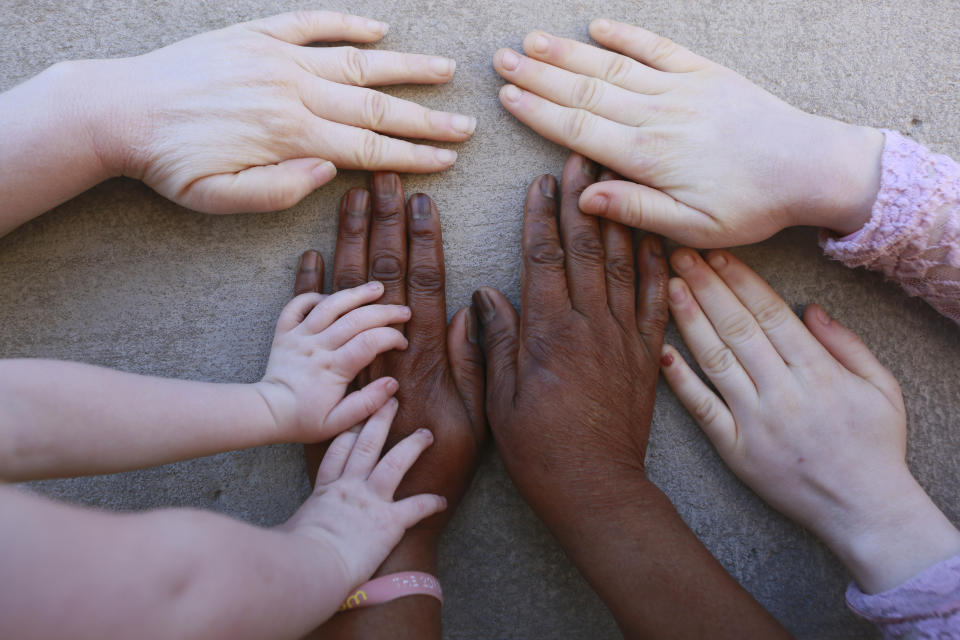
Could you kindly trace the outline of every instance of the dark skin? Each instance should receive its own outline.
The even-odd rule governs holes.
[[[478,322],[473,308],[460,309],[447,324],[446,313],[444,264],[440,223],[436,207],[429,197],[417,193],[406,203],[399,177],[394,172],[373,173],[370,189],[351,189],[341,200],[333,278],[334,290],[350,288],[375,279],[385,284],[385,294],[377,303],[409,305],[413,315],[402,329],[410,342],[407,351],[383,354],[361,375],[358,384],[389,374],[400,382],[399,411],[393,423],[387,448],[422,426],[431,429],[435,440],[407,475],[396,494],[397,499],[426,492],[445,496],[448,509],[412,527],[375,575],[382,575],[412,569],[437,574],[437,544],[441,533],[470,484],[486,437],[483,354],[478,342]],[[440,603],[430,596],[410,596],[369,608],[337,614],[311,636],[327,638],[441,638]],[[294,293],[322,292],[324,277],[323,260],[316,251],[308,251],[301,256]],[[309,475],[314,478],[326,445],[306,446]]]
[[[564,167],[561,190],[552,176],[538,177],[528,189],[524,212],[521,316],[497,290],[483,287],[474,294],[487,360],[487,413],[498,449],[515,485],[611,611],[627,638],[787,638],[789,634],[723,569],[689,529],[664,494],[645,477],[644,461],[654,403],[660,354],[668,313],[666,290],[668,271],[659,238],[647,234],[635,244],[628,227],[580,213],[578,195],[598,178],[596,165],[574,153]]]

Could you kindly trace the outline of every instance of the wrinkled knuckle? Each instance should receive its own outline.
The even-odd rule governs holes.
[[[569,249],[572,258],[583,261],[600,263],[604,261],[605,256],[605,252],[603,244],[600,238],[597,234],[587,233],[581,233],[573,237]]]
[[[635,277],[634,263],[632,259],[622,256],[615,256],[613,257],[607,257],[605,267],[607,278],[618,284],[625,285],[632,285]]]
[[[380,92],[369,90],[364,95],[361,106],[362,116],[362,120],[367,128],[380,129],[387,118],[389,110],[389,98]]]
[[[709,424],[713,422],[716,416],[716,406],[714,400],[706,396],[696,400],[691,409],[691,412],[696,420],[702,424]]]
[[[386,151],[386,140],[383,136],[368,130],[362,130],[360,133],[360,143],[356,151],[357,156],[356,159],[358,164],[365,167],[372,168],[381,166],[385,157]]]
[[[577,143],[583,140],[587,134],[589,129],[591,114],[587,111],[583,109],[573,109],[564,119],[562,129],[565,140],[570,143]]]
[[[753,312],[757,322],[762,327],[766,330],[775,330],[784,325],[789,319],[791,314],[779,300],[768,298],[759,302]]]
[[[444,288],[444,277],[441,271],[434,266],[430,265],[414,265],[410,268],[407,278],[408,287],[417,292],[425,294],[438,294],[443,292]]]
[[[611,55],[607,62],[604,64],[602,72],[603,78],[607,81],[614,84],[621,84],[625,82],[629,76],[631,69],[631,63],[629,59],[620,55]]]
[[[743,312],[737,312],[718,323],[718,331],[726,343],[743,344],[755,337],[759,329],[753,318],[749,313]]]
[[[399,257],[391,253],[380,253],[373,259],[371,270],[371,275],[374,280],[389,282],[395,282],[401,279],[403,274],[403,267]]]
[[[527,254],[528,260],[532,263],[542,266],[560,268],[564,267],[565,256],[563,248],[555,242],[544,240],[540,240],[533,243],[528,247]]]
[[[356,452],[366,457],[372,457],[379,454],[379,449],[375,441],[361,438],[357,440],[354,446]]]
[[[597,106],[602,98],[603,89],[602,82],[596,78],[585,76],[579,76],[573,85],[571,98],[573,107],[591,110]]]
[[[334,279],[334,284],[335,290],[339,291],[356,287],[365,283],[366,281],[365,275],[358,270],[349,269],[351,270],[345,270],[339,274]]]
[[[649,55],[650,61],[655,63],[664,61],[668,59],[676,53],[678,49],[678,45],[673,41],[665,37],[657,37],[653,43]]]
[[[732,369],[736,363],[736,359],[730,350],[725,346],[717,346],[709,349],[703,356],[701,362],[704,371],[714,375],[723,374]]]
[[[344,76],[350,84],[361,86],[366,86],[369,76],[369,58],[364,52],[354,47],[345,47],[345,52],[343,66]]]

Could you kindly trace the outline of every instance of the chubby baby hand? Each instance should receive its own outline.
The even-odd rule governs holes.
[[[255,386],[265,400],[275,421],[279,441],[311,443],[326,440],[365,420],[397,392],[398,384],[394,378],[382,377],[345,396],[349,383],[381,353],[394,349],[406,349],[407,341],[402,333],[388,325],[405,323],[411,316],[407,306],[369,304],[383,296],[384,286],[377,281],[328,295],[312,293],[296,296],[281,312],[264,378]]]

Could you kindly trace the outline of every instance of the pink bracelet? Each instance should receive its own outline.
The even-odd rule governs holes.
[[[413,595],[428,595],[437,598],[442,604],[443,599],[441,586],[437,578],[427,573],[415,571],[409,571],[385,575],[363,584],[350,594],[340,607],[339,612],[381,604],[401,597]]]

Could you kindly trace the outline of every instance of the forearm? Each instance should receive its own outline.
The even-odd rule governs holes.
[[[431,596],[415,595],[400,598],[386,603],[367,608],[358,609],[336,614],[308,637],[318,639],[354,639],[358,638],[400,640],[428,640],[441,638],[441,603]],[[414,529],[408,531],[404,538],[372,577],[404,571],[420,571],[436,576],[436,541],[426,538]]]
[[[673,638],[709,637],[713,638],[790,637],[779,625],[720,565],[686,525],[664,494],[646,479],[616,483],[623,498],[603,504],[588,501],[548,525],[574,563],[610,609],[627,638]]]
[[[5,578],[0,588],[0,636],[22,638],[52,637],[61,635],[67,623],[74,638],[298,638],[334,612],[347,591],[337,559],[313,541],[280,531],[262,529],[210,513],[181,510],[134,514],[105,513],[54,503],[8,487],[0,487],[0,572]]]
[[[5,128],[0,145],[0,237],[18,226],[110,177],[110,172],[97,152],[97,137],[95,112],[102,100],[89,72],[99,62],[82,61],[57,64],[31,79],[0,95],[0,120]]]
[[[208,383],[148,377],[76,363],[39,360],[0,360],[0,477],[13,481],[115,472],[281,441],[271,412],[253,385]]]

